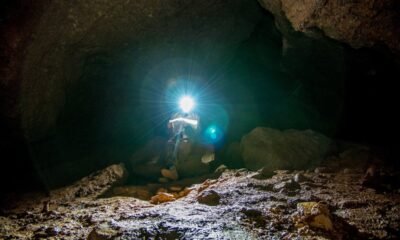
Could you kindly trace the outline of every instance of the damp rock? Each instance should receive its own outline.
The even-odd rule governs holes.
[[[216,168],[214,172],[217,173],[222,173],[228,169],[227,166],[222,164],[223,165],[221,165],[217,168]]]
[[[41,226],[35,233],[35,237],[40,238],[45,238],[54,237],[56,236],[61,232],[61,228],[60,228],[56,226],[45,227]]]
[[[102,195],[107,193],[111,189],[116,186],[120,185],[124,183],[128,175],[128,173],[123,163],[112,165],[102,170],[96,172],[86,177],[85,177],[69,186],[54,190],[50,193],[51,199],[56,200],[71,200],[75,198],[86,197],[98,197]]]
[[[56,236],[61,232],[61,228],[56,226],[52,227],[50,227],[45,230],[47,231],[45,231],[48,236]]]
[[[158,204],[166,202],[168,202],[176,200],[175,196],[172,194],[164,192],[160,192],[155,195],[156,196],[151,197],[151,198],[150,202],[154,204]]]
[[[89,234],[87,238],[87,240],[110,240],[115,239],[116,236],[117,238],[118,233],[116,230],[110,229],[112,228],[101,226],[103,227],[98,227],[93,229]]]
[[[280,190],[287,191],[292,191],[300,189],[301,187],[298,183],[291,179],[290,180],[281,182],[274,185],[273,189],[276,191],[282,191]]]
[[[194,188],[186,188],[184,189],[178,193],[178,195],[180,198],[183,197],[187,196],[193,189]]]
[[[251,178],[262,180],[260,179],[266,179],[270,178],[275,175],[276,175],[276,172],[275,172],[271,170],[266,168],[263,168],[259,170],[255,174],[251,175]]]
[[[119,186],[112,189],[111,194],[113,196],[124,196],[137,198],[143,200],[148,200],[150,199],[152,195],[148,188],[144,186]]]
[[[309,178],[305,176],[305,175],[301,173],[297,173],[293,178],[294,181],[298,183],[300,183],[304,182],[309,181]]]
[[[333,231],[333,224],[330,217],[330,213],[328,208],[325,204],[316,202],[302,202],[297,204],[297,215],[294,216],[294,220],[296,228],[301,228],[307,225],[314,228],[322,229],[326,231]]]
[[[220,196],[216,191],[212,190],[207,190],[202,192],[198,195],[197,199],[199,203],[211,206],[214,206],[219,205],[221,197]]]
[[[246,216],[246,220],[250,220],[256,226],[261,227],[265,225],[266,223],[266,221],[261,211],[257,209],[245,208],[246,209],[242,209],[241,212],[242,213]]]
[[[342,209],[350,209],[359,208],[367,205],[367,202],[363,201],[364,200],[350,199],[346,199],[339,202],[338,202],[337,206]]]
[[[170,186],[169,188],[171,191],[178,192],[182,190],[182,187],[177,185],[172,185],[174,186]]]
[[[343,173],[346,174],[350,174],[354,173],[354,170],[353,169],[345,168],[344,170],[343,168]]]
[[[320,174],[321,173],[330,173],[331,171],[331,169],[327,167],[318,167],[314,169],[314,173]]]

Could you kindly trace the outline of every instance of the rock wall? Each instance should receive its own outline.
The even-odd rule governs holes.
[[[154,51],[161,50],[166,48],[171,51],[179,49],[183,44],[187,44],[206,53],[216,53],[215,59],[225,54],[228,49],[226,46],[237,44],[248,36],[261,13],[254,12],[254,6],[242,0],[227,2],[221,1],[206,2],[198,1],[183,1],[179,0],[163,1],[156,0],[146,1],[110,1],[98,0],[96,1],[61,1],[53,2],[48,6],[35,30],[32,41],[26,51],[26,56],[23,62],[21,104],[22,125],[29,139],[33,141],[39,140],[54,133],[57,129],[57,122],[67,99],[68,89],[85,79],[84,74],[94,56],[100,56],[106,67],[116,62],[128,64],[127,61],[141,65],[161,59],[150,59],[149,52],[142,54],[141,50],[150,48]]]
[[[2,52],[0,91],[0,114],[1,148],[10,149],[7,153],[15,155],[25,152],[22,161],[16,160],[14,165],[7,169],[21,169],[29,165],[37,172],[45,170],[40,179],[50,182],[54,179],[62,179],[61,175],[78,178],[95,169],[130,158],[132,145],[155,133],[149,129],[160,122],[154,119],[155,107],[150,104],[160,87],[167,85],[180,68],[190,69],[192,64],[201,73],[210,77],[211,84],[207,90],[219,85],[230,99],[232,120],[228,130],[236,131],[236,140],[255,126],[265,125],[280,129],[293,128],[303,129],[312,128],[324,132],[334,133],[340,118],[346,78],[359,78],[351,92],[368,92],[359,98],[360,106],[368,100],[380,109],[387,101],[379,97],[370,98],[370,91],[375,92],[375,83],[396,73],[392,59],[381,61],[381,55],[360,54],[356,51],[354,59],[347,59],[348,53],[344,46],[325,37],[329,37],[357,48],[382,44],[394,52],[399,51],[398,6],[397,1],[321,1],[259,0],[262,6],[274,15],[279,32],[273,27],[270,16],[263,11],[257,1],[239,0],[226,1],[170,0],[153,0],[33,1],[16,0],[17,10],[10,11],[0,24],[2,36],[0,45]],[[358,91],[366,78],[371,84],[367,90]],[[376,68],[376,61],[383,62],[384,67]],[[148,105],[141,105],[143,94]],[[364,110],[368,115],[371,109],[368,105]],[[358,67],[353,73],[348,66]],[[382,89],[396,89],[389,86]]]
[[[87,1],[36,1],[33,5],[25,6],[29,1],[22,0],[17,3],[16,10],[9,14],[15,20],[22,21],[21,25],[13,26],[13,20],[5,24],[7,40],[2,47],[6,51],[4,68],[5,78],[1,80],[1,124],[3,129],[3,119],[14,126],[4,125],[4,129],[18,132],[17,138],[27,144],[26,149],[28,153],[25,166],[31,164],[35,172],[41,172],[39,179],[58,185],[50,179],[63,179],[62,175],[76,179],[97,168],[118,161],[132,153],[132,142],[145,140],[139,132],[152,127],[140,104],[142,90],[149,73],[160,64],[170,69],[174,58],[181,58],[186,65],[191,61],[205,69],[219,69],[218,63],[230,58],[239,44],[248,37],[263,14],[256,1],[250,3],[244,0],[224,1],[141,0],[137,1],[127,0],[107,1],[103,0]],[[159,75],[158,87],[166,83],[172,77]],[[25,8],[34,13],[23,18],[18,11]],[[121,138],[129,146],[115,147]],[[147,121],[150,126],[142,126],[143,121]],[[109,152],[108,147],[115,149]]]
[[[242,155],[245,165],[248,169],[255,170],[262,168],[266,171],[272,171],[282,169],[297,169],[308,168],[312,166],[318,165],[323,158],[328,155],[332,141],[322,134],[309,130],[301,131],[292,129],[281,131],[276,129],[259,127],[254,129],[249,133],[243,136],[241,143]]]
[[[400,5],[398,1],[394,0],[375,0],[355,1],[333,0],[258,0],[264,8],[273,13],[277,21],[277,26],[283,29],[283,23],[286,18],[289,21],[294,30],[303,32],[309,36],[315,36],[317,31],[322,31],[324,35],[336,40],[346,43],[355,48],[370,47],[383,44],[396,53],[400,54]]]

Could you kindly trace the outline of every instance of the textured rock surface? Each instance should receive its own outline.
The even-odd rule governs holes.
[[[123,184],[127,177],[128,173],[123,163],[119,164],[112,165],[89,176],[84,178],[69,186],[59,189],[55,190],[50,193],[51,199],[55,199],[60,200],[64,199],[69,200],[74,199],[77,197],[96,197],[100,196],[105,193],[113,187],[117,185]]]
[[[262,6],[274,14],[277,20],[277,24],[280,29],[284,28],[285,18],[290,22],[294,30],[303,32],[310,36],[316,36],[316,30],[322,31],[326,36],[348,44],[355,48],[366,47],[370,47],[375,45],[384,44],[399,55],[400,51],[400,6],[397,0],[376,0],[354,1],[332,0],[304,0],[300,1],[294,0],[259,0]]]
[[[242,138],[241,144],[242,150],[242,154],[246,167],[252,170],[257,170],[263,167],[265,170],[294,169],[304,168],[317,163],[328,153],[331,142],[331,140],[323,135],[311,130],[300,131],[298,130],[288,130],[282,131],[275,129],[258,127],[253,130]]]
[[[301,227],[301,225],[306,224],[311,226],[311,227],[324,229],[324,230],[328,231],[332,231],[333,229],[332,220],[331,222],[329,210],[327,206],[321,203],[313,202],[303,202],[298,204],[297,203],[298,215],[299,213],[298,223],[296,223],[297,227]]]
[[[50,203],[49,211],[43,211],[43,198],[26,197],[20,202],[13,202],[17,208],[3,209],[0,219],[0,239],[35,239],[39,238],[50,239],[397,239],[400,233],[400,195],[396,192],[377,194],[373,189],[361,187],[362,173],[346,174],[341,171],[330,174],[303,173],[310,181],[300,183],[298,192],[275,191],[267,186],[274,186],[291,180],[297,172],[278,171],[272,178],[258,180],[250,177],[255,173],[242,170],[227,170],[218,179],[207,180],[200,184],[195,184],[188,195],[177,200],[156,205],[130,197],[97,198],[93,195],[60,201],[55,200]],[[215,207],[197,203],[198,196],[217,193],[221,199]],[[171,187],[164,186],[164,190]]]
[[[114,238],[118,235],[118,231],[114,230],[110,227],[106,226],[102,226],[101,228],[96,228],[91,231],[87,238],[87,240],[109,240],[116,239]]]
[[[220,196],[216,191],[212,190],[206,190],[202,192],[197,196],[197,199],[199,203],[211,206],[215,206],[219,204],[220,202],[221,197]]]

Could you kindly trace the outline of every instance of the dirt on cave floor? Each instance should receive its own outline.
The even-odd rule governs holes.
[[[270,174],[249,171],[245,169],[227,170],[212,176],[166,184],[149,184],[145,186],[122,186],[109,189],[122,175],[114,165],[74,184],[46,195],[38,194],[26,195],[19,199],[15,198],[0,214],[0,239],[382,239],[397,239],[400,235],[400,195],[398,190],[386,192],[363,186],[364,172],[351,169],[341,169],[333,172],[323,166],[313,171],[276,171]],[[141,200],[132,196],[140,197],[151,201]],[[104,180],[106,174],[112,181]],[[189,186],[194,181],[201,182]],[[126,195],[130,196],[115,196],[115,194]]]

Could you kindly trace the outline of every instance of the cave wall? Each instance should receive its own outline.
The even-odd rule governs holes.
[[[37,23],[46,5],[46,1],[7,0],[2,2],[2,7],[0,11],[0,89],[0,151],[1,155],[0,160],[1,167],[0,178],[2,193],[9,191],[16,191],[15,186],[17,186],[22,190],[40,187],[41,183],[39,178],[35,173],[33,163],[32,163],[26,138],[25,139],[23,129],[21,128],[20,101],[19,97],[21,85],[21,70],[25,55],[25,50],[30,41],[33,30]],[[19,184],[21,183],[30,183],[28,184]]]
[[[138,130],[153,127],[145,121],[140,105],[143,85],[151,71],[160,65],[169,66],[168,62],[181,66],[179,58],[190,61],[206,74],[217,68],[219,63],[230,57],[238,43],[247,38],[263,14],[256,2],[250,4],[246,1],[215,1],[211,2],[174,0],[168,1],[155,1],[66,1],[48,2],[43,4],[44,10],[32,28],[28,44],[23,48],[24,56],[19,62],[20,66],[18,92],[13,96],[16,102],[19,128],[23,134],[28,146],[28,150],[39,177],[51,187],[77,178],[99,167],[128,158],[133,151],[136,142],[146,140]],[[176,76],[169,75],[163,80],[168,80]]]
[[[147,55],[143,57],[139,55],[142,48],[152,47],[154,51],[159,52],[158,48],[163,49],[167,48],[172,49],[191,44],[191,47],[201,48],[207,55],[212,51],[220,52],[218,48],[227,48],[222,45],[235,44],[247,36],[253,23],[261,15],[253,14],[251,9],[246,13],[246,4],[242,1],[234,1],[228,4],[221,1],[210,3],[201,3],[197,1],[85,1],[81,2],[59,1],[48,6],[35,31],[32,41],[26,51],[26,56],[24,61],[21,103],[22,124],[28,138],[32,141],[39,140],[55,130],[58,115],[65,101],[65,89],[81,79],[82,73],[95,55],[103,55],[103,64],[113,61],[133,61],[137,64],[145,64]],[[231,20],[240,14],[245,14],[237,23]],[[103,69],[101,65],[97,70]]]
[[[302,32],[308,36],[315,37],[322,34],[328,37],[348,44],[354,48],[371,47],[382,44],[386,46],[394,53],[399,54],[400,46],[400,15],[399,17],[400,6],[399,2],[395,0],[372,0],[360,1],[354,0],[350,1],[336,0],[314,0],[308,1],[304,0],[300,1],[292,0],[259,0],[260,4],[274,15],[276,19],[276,24],[281,31],[288,33],[287,21],[295,31]]]
[[[305,46],[314,40],[319,44],[330,39],[337,46],[337,51],[321,51],[318,59],[323,61],[331,58],[333,54],[341,54],[342,59],[343,81],[343,107],[335,137],[375,145],[386,149],[390,159],[397,162],[396,150],[400,145],[396,137],[400,131],[398,123],[400,119],[393,112],[399,99],[397,93],[396,80],[400,74],[400,2],[393,0],[345,1],[337,0],[293,1],[289,0],[259,0],[261,6],[273,14],[276,26],[283,35],[283,56],[289,56],[284,67],[291,66],[303,66],[297,62],[303,57],[291,57],[300,53],[304,57],[313,55],[308,52],[314,49]],[[324,66],[338,67],[328,63]],[[294,58],[297,64],[290,60]],[[330,72],[325,69],[321,72]],[[331,96],[336,95],[328,92]]]
[[[293,68],[295,74],[301,74],[302,69],[307,68],[307,64],[317,64],[316,68],[321,68],[320,73],[328,73],[330,67],[336,68],[335,72],[342,69],[344,82],[343,87],[346,105],[344,117],[353,110],[352,118],[358,119],[348,119],[356,129],[360,125],[357,134],[363,135],[360,129],[365,127],[361,118],[374,118],[373,125],[382,125],[382,123],[376,120],[375,115],[385,115],[385,111],[392,108],[396,98],[394,81],[399,76],[400,51],[400,5],[398,1],[390,0],[349,1],[335,0],[296,1],[288,0],[259,0],[262,7],[274,15],[275,24],[283,36],[283,47],[282,52],[284,64],[284,68]],[[331,59],[336,54],[340,59],[341,68],[337,64],[319,62]],[[324,45],[328,47],[315,49],[315,45]],[[306,60],[311,58],[320,59],[312,62]],[[392,118],[388,117],[388,122],[393,123]],[[350,125],[346,127],[346,131],[351,130]],[[396,124],[390,124],[391,127],[396,128]],[[365,114],[370,107],[370,114]],[[334,46],[330,51],[329,45]],[[320,78],[315,84],[324,79]],[[321,93],[330,95],[333,93]],[[380,105],[380,110],[376,106]]]

